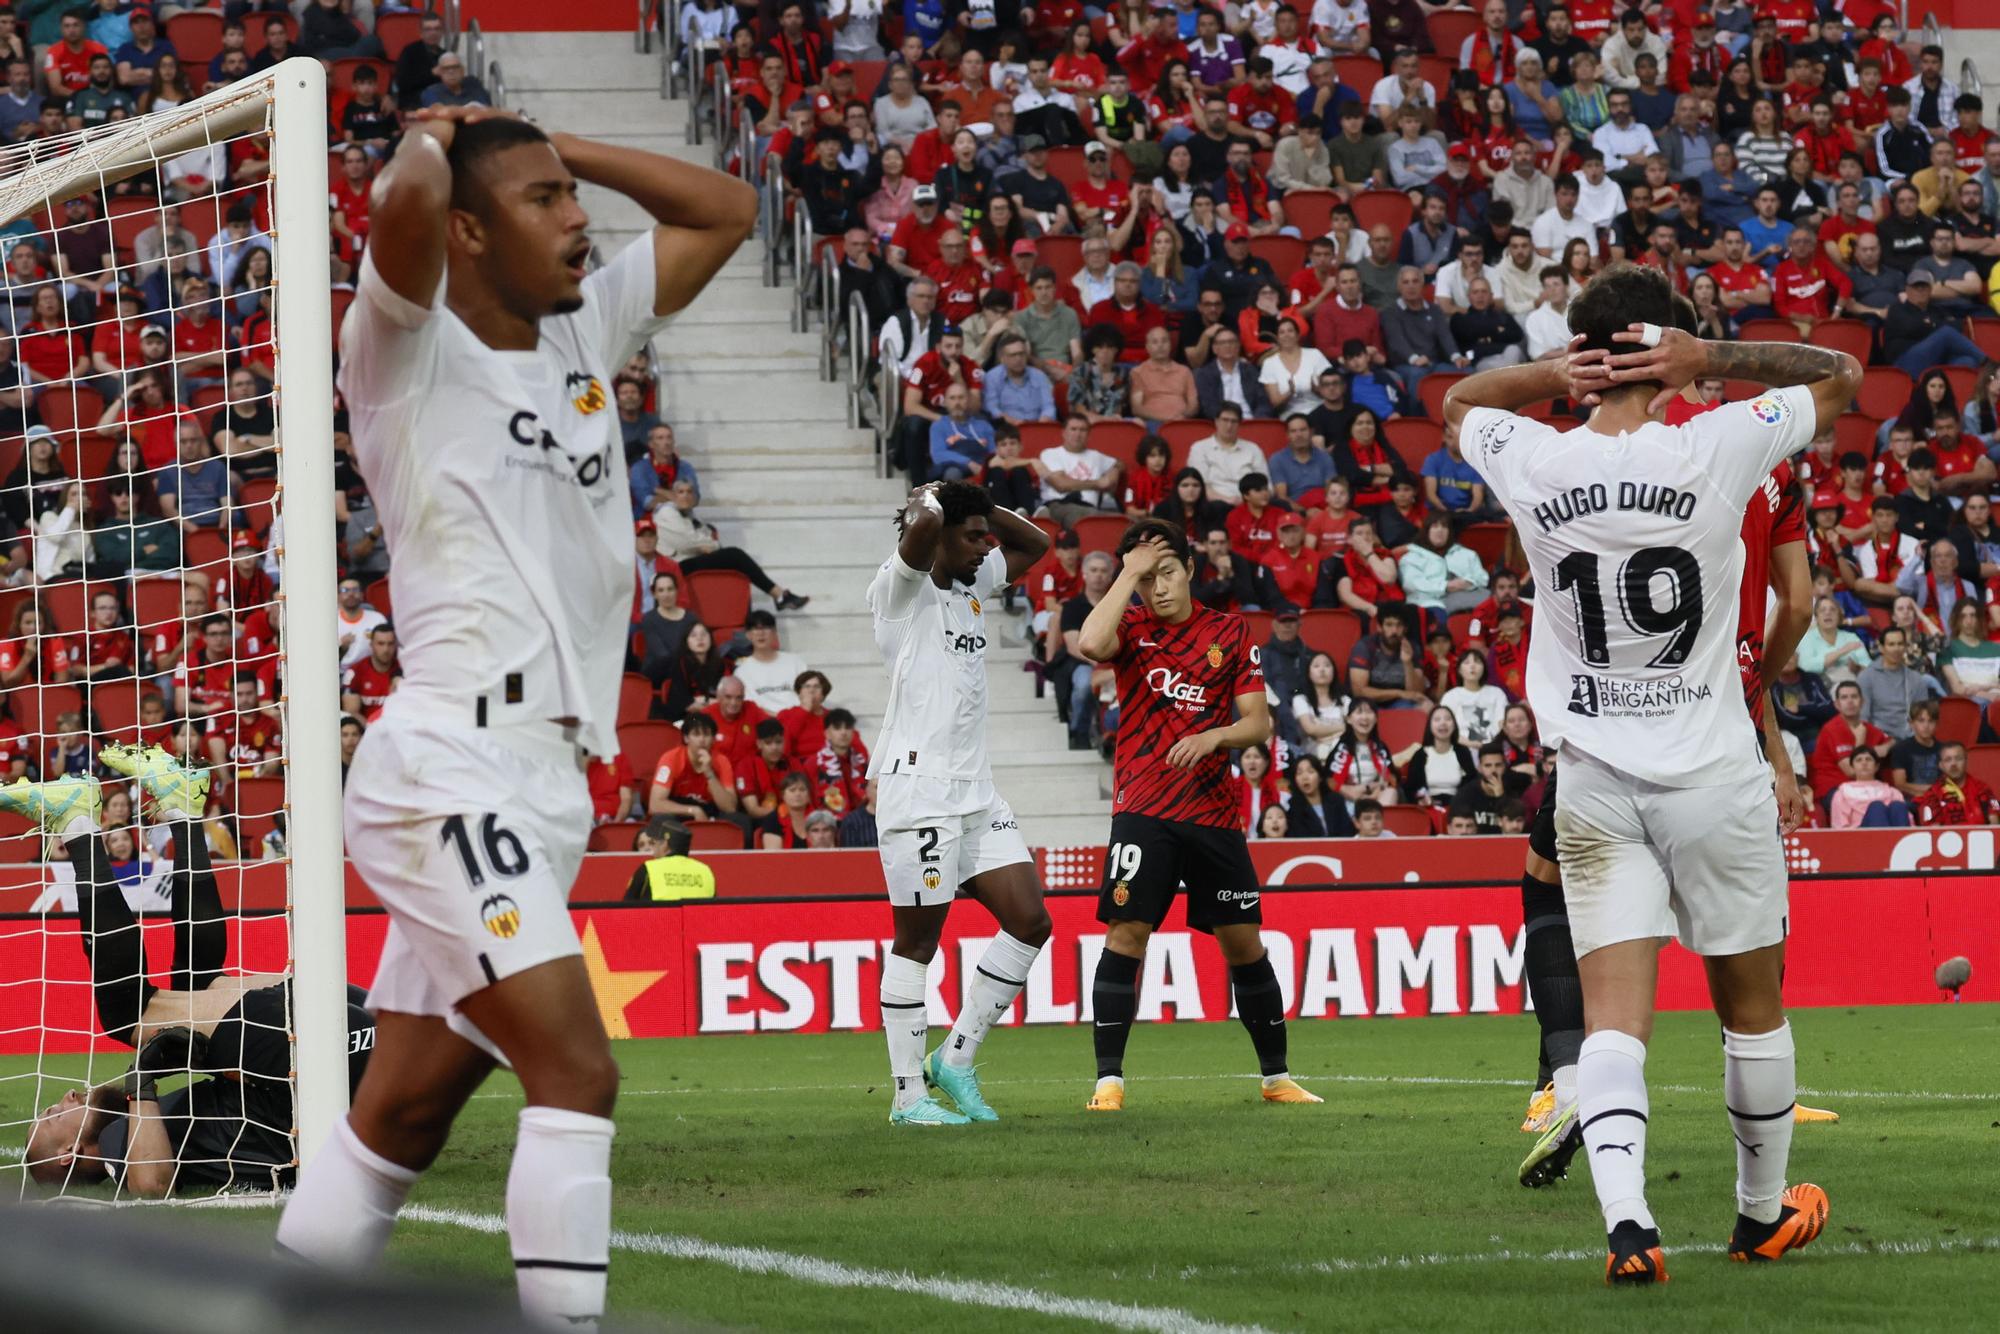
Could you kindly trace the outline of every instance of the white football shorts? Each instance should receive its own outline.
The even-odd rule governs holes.
[[[1561,751],[1554,823],[1572,937],[1578,957],[1608,945],[1642,938],[1675,937],[1693,953],[1726,957],[1780,943],[1788,931],[1788,886],[1770,770],[1762,764],[1745,764],[1741,773],[1725,784],[1690,788],[1664,787],[1631,777],[1569,746]]]
[[[878,844],[890,901],[895,906],[930,906],[950,904],[960,885],[992,869],[1032,860],[1013,812],[990,780],[946,780],[906,774],[880,775],[877,798]]]
[[[416,720],[391,710],[363,737],[352,764],[345,791],[345,832],[349,857],[391,918],[369,1000],[369,1009],[442,1016],[460,1033],[498,1057],[500,1053],[455,1010],[462,998],[530,967],[581,952],[567,905],[592,825],[592,807],[578,749],[555,723],[481,729]]]

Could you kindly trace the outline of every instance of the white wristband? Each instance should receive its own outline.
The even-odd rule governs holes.
[[[1664,332],[1662,326],[1648,322],[1643,325],[1641,333],[1641,343],[1646,347],[1650,348],[1657,347],[1661,341]]]
[[[942,512],[941,504],[938,500],[935,492],[927,489],[922,494],[922,504],[931,512],[941,516]]]

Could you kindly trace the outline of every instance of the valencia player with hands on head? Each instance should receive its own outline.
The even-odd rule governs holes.
[[[1322,1102],[1289,1076],[1283,995],[1262,941],[1259,881],[1248,851],[1228,752],[1265,743],[1273,733],[1258,650],[1242,618],[1198,605],[1191,595],[1192,556],[1185,533],[1169,520],[1146,517],[1128,528],[1117,549],[1122,572],[1083,624],[1077,645],[1085,658],[1114,668],[1119,702],[1112,823],[1097,916],[1108,928],[1091,990],[1098,1078],[1088,1108],[1114,1112],[1124,1108],[1124,1053],[1137,1006],[1138,984],[1148,942],[1185,883],[1189,926],[1214,936],[1228,966],[1237,1010],[1257,1052],[1264,1100],[1282,1103]]]

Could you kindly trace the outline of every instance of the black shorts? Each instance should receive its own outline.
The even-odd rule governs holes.
[[[1542,800],[1529,833],[1531,851],[1548,861],[1559,865],[1554,820],[1556,805],[1556,771],[1552,768],[1547,777]]]
[[[1126,812],[1113,816],[1097,915],[1100,922],[1142,921],[1157,929],[1184,883],[1187,889],[1187,920],[1192,928],[1211,933],[1216,926],[1237,923],[1261,924],[1260,884],[1241,831]]]

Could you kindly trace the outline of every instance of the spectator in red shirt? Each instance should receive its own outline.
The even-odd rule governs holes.
[[[714,751],[716,728],[713,720],[701,712],[689,713],[681,726],[683,745],[669,749],[660,756],[649,790],[647,809],[650,814],[668,814],[688,818],[723,818],[737,814],[739,806],[733,769],[728,760]]]
[[[1080,541],[1074,530],[1063,530],[1056,539],[1050,552],[1022,580],[1032,613],[1032,629],[1037,636],[1045,632],[1051,619],[1059,614],[1064,604],[1083,592]]]
[[[242,778],[270,777],[280,773],[283,752],[280,715],[275,706],[261,702],[256,675],[248,671],[235,674],[231,710],[209,716],[205,736],[210,762],[232,784]]]
[[[1821,253],[1816,229],[1799,224],[1786,237],[1787,258],[1778,265],[1772,279],[1772,306],[1777,315],[1792,321],[1802,338],[1809,334],[1814,323],[1833,316],[1838,302],[1852,295],[1852,285],[1846,275]]]
[[[943,215],[938,205],[937,191],[930,183],[915,185],[911,198],[911,211],[897,222],[890,236],[886,257],[889,266],[906,279],[918,279],[942,258],[940,239],[950,231],[963,235],[959,225]]]
[[[869,755],[855,733],[856,720],[851,712],[843,708],[827,710],[824,720],[824,741],[813,758],[812,772],[817,782],[819,804],[837,815],[844,815],[865,805]]]
[[[1086,313],[1085,326],[1109,325],[1118,331],[1121,339],[1120,361],[1130,364],[1144,360],[1146,353],[1146,336],[1153,328],[1165,328],[1167,324],[1166,312],[1140,298],[1142,272],[1137,265],[1125,261],[1113,270],[1113,296],[1096,304]]]
[[[775,719],[766,718],[756,725],[753,751],[740,763],[732,762],[741,812],[752,820],[761,821],[771,816],[777,809],[780,801],[779,790],[782,779],[789,771],[785,756],[785,736],[783,726]]]
[[[1372,349],[1384,347],[1379,312],[1366,299],[1358,267],[1343,262],[1337,271],[1334,298],[1320,302],[1312,318],[1313,345],[1330,361],[1338,360],[1339,354],[1350,339],[1358,339]]]
[[[1972,173],[1982,170],[1985,164],[1985,145],[1997,137],[1982,125],[1983,101],[1978,95],[1962,94],[1954,101],[1956,124],[1948,136],[1956,151],[1956,164],[1961,171]]]
[[[1813,99],[1810,105],[1808,122],[1794,134],[1794,143],[1807,149],[1811,157],[1813,174],[1822,184],[1831,184],[1836,177],[1841,154],[1857,151],[1852,132],[1835,123],[1835,109],[1830,95],[1822,92]]]
[[[1285,601],[1299,608],[1310,607],[1317,580],[1321,554],[1304,546],[1306,529],[1298,513],[1285,510],[1277,519],[1277,545],[1260,558],[1271,572],[1279,592]]]
[[[329,190],[330,224],[333,233],[339,240],[342,259],[351,264],[358,263],[369,232],[369,207],[373,178],[373,162],[366,150],[356,145],[351,145],[342,152],[342,173],[331,181]]]
[[[914,136],[906,161],[905,172],[921,186],[933,184],[939,172],[953,158],[952,143],[961,126],[962,106],[958,100],[948,97],[937,104],[935,126]]]
[[[821,672],[809,669],[796,676],[793,688],[800,701],[798,705],[781,710],[777,717],[784,730],[786,742],[786,762],[789,767],[811,771],[816,756],[825,743],[826,712],[824,702],[831,689],[830,680]]]
[[[1242,501],[1230,511],[1225,527],[1229,536],[1231,549],[1238,555],[1260,563],[1278,546],[1277,522],[1288,511],[1273,507],[1270,481],[1264,472],[1254,471],[1244,475],[1238,483]]]
[[[1245,62],[1245,80],[1229,91],[1227,98],[1230,116],[1229,132],[1253,139],[1261,150],[1270,151],[1275,148],[1277,139],[1297,122],[1296,99],[1275,85],[1273,64],[1269,58],[1256,54]]]
[[[1101,221],[1108,234],[1116,228],[1131,206],[1132,190],[1126,182],[1113,178],[1110,171],[1110,149],[1102,141],[1094,139],[1084,144],[1085,179],[1071,188],[1071,198],[1077,226],[1080,231],[1094,221]]]
[[[182,716],[199,720],[228,709],[232,701],[235,670],[233,628],[229,616],[211,615],[201,623],[200,641],[190,648],[175,671],[176,708]]]
[[[60,40],[49,46],[43,58],[44,96],[57,104],[89,85],[89,65],[94,56],[110,54],[103,45],[87,38],[87,26],[81,10],[73,10],[62,15],[60,22]]]
[[[76,675],[94,681],[104,681],[132,675],[141,661],[137,636],[133,627],[127,622],[119,593],[103,587],[91,596],[90,621]]]
[[[739,774],[756,753],[755,739],[762,723],[772,720],[758,704],[748,700],[746,683],[733,675],[722,677],[715,687],[713,706],[702,709],[717,726],[716,752],[727,758]]]
[[[979,311],[981,298],[987,286],[985,270],[968,259],[968,244],[965,233],[952,226],[937,237],[939,258],[924,271],[938,286],[938,310],[950,324],[961,324]]]
[[[32,319],[17,329],[16,357],[20,363],[42,380],[65,381],[88,375],[92,367],[84,337],[71,327],[60,288],[52,283],[36,289],[32,309]]]
[[[1887,97],[1884,88],[1884,67],[1879,59],[1863,58],[1856,65],[1858,82],[1847,90],[1847,100],[1841,115],[1851,130],[1872,137],[1874,131],[1888,119]]]
[[[1915,823],[1922,825],[2000,825],[2000,801],[1989,786],[1967,772],[1967,749],[1961,741],[1947,741],[1941,746],[1938,757],[1939,776],[1935,783],[1916,799]]]
[[[1529,649],[1523,604],[1516,601],[1501,606],[1496,614],[1494,640],[1488,651],[1492,664],[1492,682],[1504,690],[1512,702],[1526,699],[1526,677]]]
[[[779,806],[757,826],[758,839],[764,850],[795,849],[807,847],[807,822],[814,813],[812,779],[804,773],[793,771],[784,775],[780,781]]]
[[[1176,60],[1191,64],[1191,52],[1178,35],[1178,21],[1171,8],[1153,10],[1145,32],[1117,52],[1117,64],[1126,71],[1133,86],[1143,89],[1156,87],[1167,66]]]
[[[593,823],[601,824],[629,819],[633,814],[635,786],[627,756],[622,752],[609,762],[594,756],[586,773],[593,809]]]
[[[177,379],[184,395],[191,396],[202,388],[222,385],[226,355],[224,346],[225,328],[212,306],[210,285],[201,275],[189,274],[182,284],[180,305],[174,313],[171,336]]]
[[[1859,685],[1852,681],[1842,681],[1834,691],[1835,717],[1822,726],[1810,759],[1809,782],[1822,807],[1836,787],[1854,777],[1849,758],[1858,746],[1866,746],[1882,758],[1886,757],[1893,743],[1886,733],[1861,718],[1863,696]]]
[[[370,633],[368,655],[344,669],[342,683],[342,706],[345,712],[358,716],[370,723],[376,720],[402,674],[397,651],[398,645],[395,631],[390,623],[384,622],[374,627]]]

